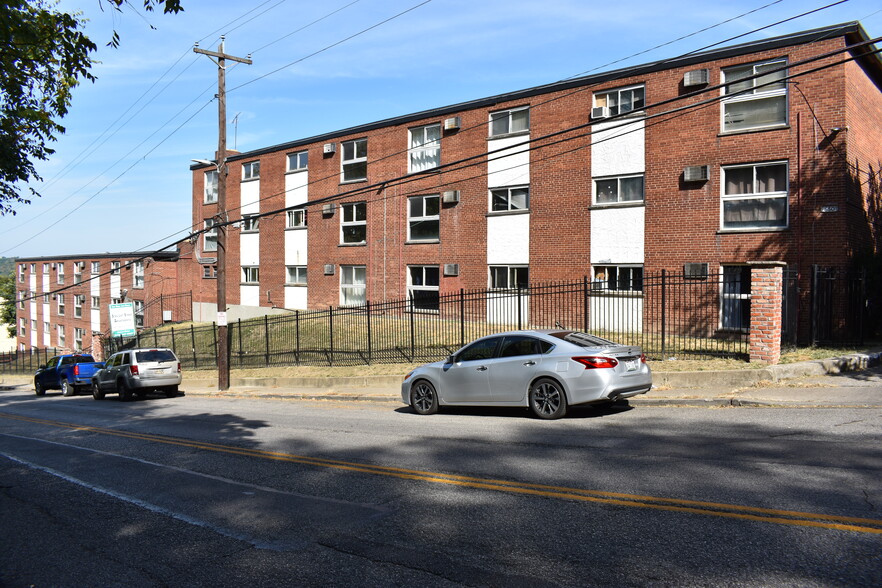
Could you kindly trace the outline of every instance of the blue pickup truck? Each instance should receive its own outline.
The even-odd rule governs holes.
[[[66,354],[53,357],[43,366],[38,369],[34,378],[34,388],[37,396],[44,396],[47,389],[61,389],[63,396],[72,396],[76,394],[79,388],[87,388],[91,386],[91,380],[93,375],[104,366],[104,362],[95,362],[91,355],[81,354]]]

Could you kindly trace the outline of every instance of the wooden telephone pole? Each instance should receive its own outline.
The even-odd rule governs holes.
[[[218,390],[224,391],[230,388],[230,358],[227,320],[226,287],[226,183],[228,172],[226,161],[226,113],[225,64],[227,60],[248,64],[252,63],[251,57],[241,58],[224,53],[224,39],[222,35],[217,52],[200,49],[197,45],[193,50],[197,53],[209,56],[218,65],[218,145],[216,165],[218,173],[217,216],[219,226],[217,237],[217,314],[218,336],[217,361],[218,373]]]

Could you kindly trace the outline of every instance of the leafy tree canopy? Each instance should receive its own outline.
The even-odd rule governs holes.
[[[59,122],[67,113],[71,103],[72,92],[81,80],[95,81],[95,77],[89,72],[92,65],[91,55],[97,48],[94,42],[86,36],[83,30],[85,22],[80,13],[68,13],[57,10],[57,4],[48,0],[6,0],[0,8],[0,214],[15,214],[14,205],[30,203],[29,197],[40,196],[32,187],[23,195],[22,185],[33,180],[40,181],[35,165],[37,161],[47,159],[55,151],[48,145],[66,130]],[[164,13],[176,13],[182,10],[179,0],[143,0],[143,8],[149,12],[162,5]],[[131,3],[127,0],[102,0],[117,11]],[[109,45],[119,45],[118,34],[114,31]]]
[[[14,337],[16,334],[16,296],[15,277],[13,273],[0,275],[0,324],[7,328],[9,336]]]

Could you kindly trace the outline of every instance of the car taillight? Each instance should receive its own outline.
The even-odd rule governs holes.
[[[573,360],[585,366],[586,369],[607,368],[614,368],[619,362],[614,358],[598,356],[583,356],[581,357],[572,357]]]
[[[179,361],[177,364],[177,371],[179,374],[182,370],[181,369],[181,364]]]
[[[134,365],[130,365],[130,371],[131,375],[138,375],[139,373],[139,371],[138,366]]]
[[[642,353],[640,357],[641,363],[645,363],[647,362],[647,358],[645,354],[646,353]]]
[[[75,376],[78,376],[79,374],[79,364],[75,365],[73,372]]]

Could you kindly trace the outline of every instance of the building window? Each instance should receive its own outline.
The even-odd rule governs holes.
[[[111,264],[111,275],[119,275],[120,273],[120,262],[118,261],[112,261]]]
[[[779,71],[769,71],[784,67],[787,62],[783,59],[728,68],[723,70],[723,79],[724,83],[722,105],[722,131],[737,131],[783,125],[787,124],[787,86],[785,80],[787,72],[784,68]],[[761,76],[751,79],[743,79],[756,75]]]
[[[242,168],[243,172],[243,180],[250,180],[259,178],[260,162],[258,161],[244,163]]]
[[[288,210],[287,215],[286,228],[306,228],[307,224],[307,211],[303,209],[298,209],[294,210]]]
[[[26,295],[24,291],[19,291],[18,294],[19,304],[19,308],[21,309],[25,309],[25,301]]]
[[[144,315],[145,305],[144,301],[134,300],[133,304],[135,319],[135,324],[136,328],[144,328]]]
[[[592,288],[613,291],[638,292],[643,292],[643,267],[638,265],[605,265],[601,266],[594,266]]]
[[[523,186],[518,187],[512,187],[500,188],[491,190],[491,201],[490,210],[493,212],[501,212],[523,210],[529,210],[529,187]]]
[[[203,279],[213,279],[217,277],[217,265],[203,265]]]
[[[409,129],[408,169],[410,173],[423,171],[440,166],[441,142],[441,130],[440,123],[426,126]]]
[[[64,294],[57,294],[57,314],[62,317],[65,313],[65,305]]]
[[[119,304],[123,303],[123,298],[121,297],[114,297],[112,298],[111,299],[111,304]]]
[[[594,107],[607,107],[609,116],[635,111],[639,111],[643,109],[645,105],[645,90],[643,85],[622,88],[606,92],[594,93]]]
[[[85,295],[74,295],[74,317],[81,318],[82,316],[83,305],[85,301]]]
[[[293,153],[288,155],[288,171],[303,171],[308,169],[308,151],[300,151],[302,152]]]
[[[48,294],[44,294],[43,297],[43,303],[45,304],[49,304],[50,302],[50,295]]]
[[[245,284],[259,284],[259,266],[242,266],[242,282]]]
[[[31,275],[36,273],[36,263],[31,263],[29,267]]]
[[[96,310],[100,309],[100,296],[91,296],[91,309]]]
[[[439,295],[440,275],[439,266],[409,266],[408,295],[412,305],[412,310],[433,311],[439,311]]]
[[[286,284],[290,285],[307,286],[307,266],[286,266]]]
[[[57,265],[57,284],[64,284],[65,279],[65,275],[64,264],[59,262]]]
[[[65,345],[65,325],[57,325],[57,343],[58,347],[63,348]]]
[[[137,288],[141,289],[145,287],[144,266],[142,261],[136,261],[132,263],[133,271],[133,288]]]
[[[341,305],[347,306],[362,305],[366,304],[366,266],[344,266],[341,266]]]
[[[440,199],[439,195],[409,197],[408,202],[408,241],[438,241],[440,234]]]
[[[341,181],[344,182],[367,180],[367,139],[358,139],[358,140],[343,142],[342,145],[343,152]]]
[[[749,328],[750,322],[750,304],[751,274],[749,266],[723,266],[721,293],[721,325],[723,329],[745,330]]]
[[[637,175],[639,176],[618,177],[598,179],[594,180],[595,194],[595,204],[601,205],[634,202],[642,202],[644,199],[644,175]]]
[[[23,264],[19,264],[18,268],[19,270],[19,282],[24,284],[25,280],[26,270],[26,266]]]
[[[786,163],[773,163],[752,165],[723,167],[722,229],[785,228],[788,222],[788,167]]]
[[[217,243],[218,239],[218,230],[214,219],[205,219],[204,224],[205,230],[204,235],[203,252],[213,252],[217,251],[218,245]]]
[[[526,288],[529,286],[529,273],[528,266],[490,266],[490,287],[494,289],[503,289]]]
[[[43,263],[42,266],[42,273],[44,274],[48,274],[49,272],[49,267],[50,269],[49,263]]]
[[[27,320],[23,317],[19,319],[19,335],[23,337],[26,336],[27,332]]]
[[[90,272],[92,275],[99,274],[100,272],[100,262],[96,261],[92,261],[90,265]]]
[[[50,334],[51,323],[47,321],[43,322],[43,331],[44,335],[49,336]]]
[[[217,170],[213,170],[205,172],[204,177],[204,203],[209,204],[216,203],[218,199],[218,179],[219,175]]]
[[[342,211],[341,220],[341,243],[346,244],[359,244],[366,243],[367,228],[366,217],[366,202],[341,204]]]
[[[259,231],[259,216],[253,214],[251,215],[243,215],[241,229],[243,233],[255,233]]]
[[[73,269],[74,272],[73,277],[73,284],[80,284],[82,281],[82,274],[84,267],[84,262],[75,262]]]
[[[530,114],[529,107],[521,107],[513,109],[496,112],[490,114],[490,136],[498,136],[529,131]]]
[[[74,331],[75,339],[74,344],[75,342],[75,349],[79,350],[83,350],[83,341],[85,334],[85,329],[81,328],[75,328]]]

